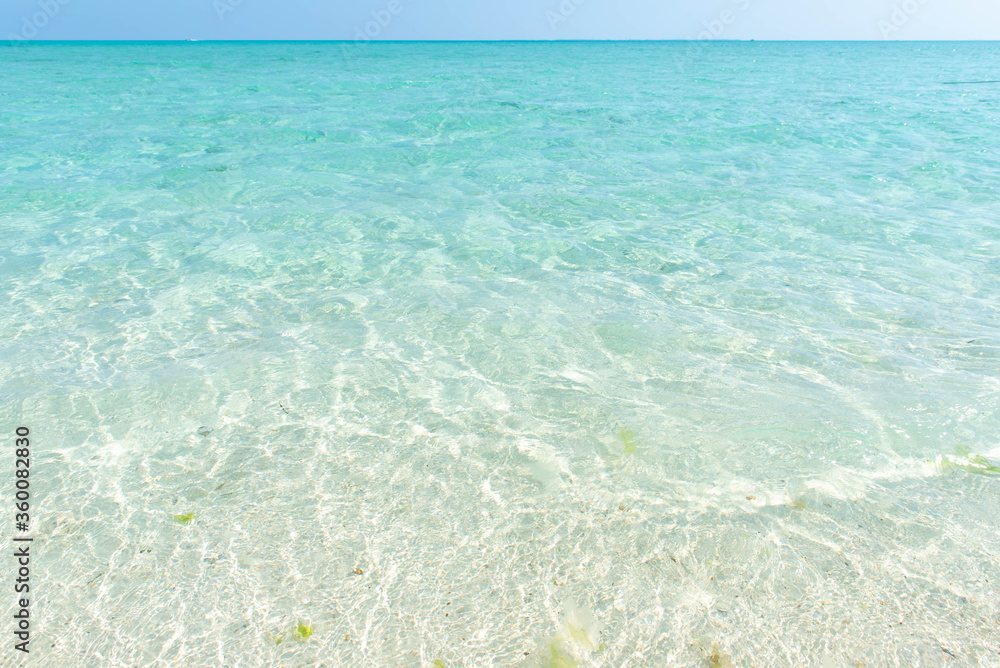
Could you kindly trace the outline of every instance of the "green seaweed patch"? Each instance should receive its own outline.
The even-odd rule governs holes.
[[[281,644],[284,639],[284,632],[280,633],[274,634],[269,634],[269,637],[276,646]]]
[[[733,664],[732,659],[721,650],[718,644],[713,642],[709,644],[707,640],[702,640],[694,646],[702,656],[701,666],[705,668],[732,668]]]
[[[194,513],[188,513],[184,514],[175,514],[173,517],[174,521],[184,525],[190,524],[194,518]]]
[[[589,608],[579,606],[571,599],[567,599],[564,604],[564,619],[554,636],[539,646],[539,659],[535,665],[544,668],[579,668],[578,658],[582,652],[602,651],[604,647],[597,642],[602,627]]]
[[[578,664],[572,655],[567,652],[563,647],[561,642],[557,639],[550,642],[549,647],[549,653],[544,664],[544,668],[578,668]]]
[[[972,453],[966,446],[958,446],[952,455],[946,455],[939,457],[937,461],[931,463],[938,472],[943,473],[958,469],[973,473],[999,475],[1000,467],[993,465],[984,456]]]
[[[431,665],[431,668],[447,668],[445,662],[440,659],[435,659]]]
[[[717,644],[712,643],[711,650],[706,657],[706,661],[709,668],[731,668],[732,664],[731,658],[721,652]]]
[[[313,630],[312,626],[307,625],[303,624],[300,620],[296,629],[294,633],[295,637],[304,640],[309,638],[313,634]]]
[[[637,450],[637,443],[635,439],[635,433],[630,429],[624,429],[620,429],[618,436],[624,444],[625,449],[624,450],[625,454],[635,454]]]

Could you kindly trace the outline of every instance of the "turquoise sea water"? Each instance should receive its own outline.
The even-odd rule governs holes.
[[[126,44],[0,46],[0,425],[33,430],[34,666],[64,666],[515,666],[567,654],[580,666],[1000,666],[1000,263],[1000,84],[964,83],[999,79],[1000,44],[840,43]]]

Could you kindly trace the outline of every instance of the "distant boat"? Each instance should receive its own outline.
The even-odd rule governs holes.
[[[200,41],[194,38],[189,38],[185,40],[189,42],[193,42]]]

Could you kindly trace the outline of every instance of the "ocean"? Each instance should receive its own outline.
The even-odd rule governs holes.
[[[126,43],[5,43],[0,49],[0,422],[10,444],[4,532],[14,537],[13,446],[17,426],[31,434],[32,666],[929,666],[1000,666],[1000,88],[998,43],[570,42],[452,43]]]

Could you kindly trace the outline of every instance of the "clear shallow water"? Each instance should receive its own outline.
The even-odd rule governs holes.
[[[997,44],[279,44],[10,45],[0,49],[0,300],[1,423],[33,429],[37,595],[32,665],[339,666],[510,666],[548,654],[551,642],[582,666],[803,665],[1000,665],[1000,477],[986,467],[1000,465],[1000,85],[946,83],[996,79]],[[314,629],[307,641],[292,637],[300,620]],[[566,600],[571,624],[587,629],[567,641]],[[635,454],[627,453],[621,430],[634,432]]]

